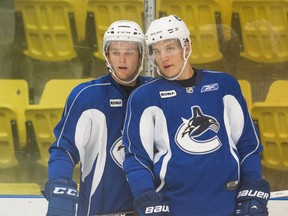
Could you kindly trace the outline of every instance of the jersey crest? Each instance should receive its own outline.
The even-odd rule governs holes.
[[[125,158],[125,147],[122,141],[122,137],[121,137],[117,139],[112,146],[110,150],[110,154],[115,163],[121,168],[123,167],[123,162]]]
[[[204,114],[199,106],[191,106],[192,116],[190,119],[186,119],[182,118],[183,122],[178,129],[175,136],[175,141],[178,146],[185,152],[192,154],[207,154],[216,151],[222,145],[220,140],[217,135],[220,125],[214,117]],[[211,132],[213,133],[208,133]]]

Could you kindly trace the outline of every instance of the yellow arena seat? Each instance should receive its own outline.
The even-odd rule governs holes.
[[[78,78],[80,79],[54,79],[50,80],[46,83],[40,99],[39,105],[43,105],[61,107],[63,108],[65,104],[67,97],[74,87],[83,82],[90,80],[90,79],[85,78],[85,79]]]
[[[192,45],[193,51],[190,57],[190,62],[194,64],[198,64],[211,63],[223,59],[219,44],[222,36],[221,21],[221,15],[220,13],[221,9],[220,4],[218,4],[217,0],[174,0],[175,1],[160,0],[159,7],[159,16],[161,16],[173,14],[179,16],[187,25],[190,31],[191,35]]]
[[[27,121],[26,125],[27,129],[27,133],[30,135],[28,143],[33,143],[33,149],[39,149],[35,151],[40,153],[37,158],[38,163],[44,166],[47,166],[49,155],[48,150],[50,146],[55,140],[54,133],[53,135],[53,130],[56,125],[60,119],[63,111],[63,107],[56,107],[44,105],[43,106],[39,105],[39,106],[35,105],[30,107],[26,109],[26,115]]]
[[[88,13],[87,17],[86,30],[86,37],[89,47],[93,47],[93,55],[97,58],[104,60],[102,53],[102,40],[105,32],[111,23],[118,20],[123,19],[131,20],[137,22],[143,30],[144,2],[143,0],[128,0],[124,1],[120,0],[88,0],[87,7]]]
[[[74,45],[78,42],[75,17],[75,3],[81,0],[14,0],[15,6],[15,36],[18,49],[24,52],[24,54],[34,59],[45,61],[60,61],[71,60],[77,56]]]
[[[288,97],[287,99],[288,91],[288,81],[279,80],[274,82],[270,87],[269,91],[266,98],[264,102],[257,102],[253,104],[252,113],[253,119],[257,121],[259,126],[261,142],[262,142],[264,149],[263,154],[263,158],[262,162],[265,167],[277,170],[284,171],[288,171]]]
[[[55,79],[47,82],[44,88],[39,104],[31,105],[25,110],[27,134],[27,139],[29,137],[27,142],[32,150],[36,148],[39,153],[37,160],[40,165],[46,166],[49,158],[49,154],[48,150],[51,144],[55,141],[55,137],[53,131],[54,128],[61,118],[66,99],[71,91],[74,87],[82,82],[88,81],[90,79]]]
[[[9,106],[7,107],[0,105],[0,123],[1,121],[0,128],[0,169],[4,169],[14,167],[19,164],[16,158],[16,153],[15,149],[17,149],[18,148],[14,145],[18,145],[18,141],[17,120],[17,115]]]
[[[232,5],[231,0],[217,0],[217,1],[221,8],[221,18],[222,24],[229,26],[231,26],[232,9]]]
[[[238,82],[240,85],[242,92],[244,96],[245,97],[249,112],[251,113],[252,105],[252,91],[250,83],[246,80],[238,80]]]
[[[13,143],[20,146],[17,147],[21,148],[25,146],[26,142],[25,120],[25,116],[24,109],[28,106],[29,102],[29,93],[28,84],[25,80],[15,79],[0,79],[0,107],[2,108],[1,115],[1,126],[4,131],[4,125],[6,125],[6,135],[2,136],[0,132],[0,141],[1,143],[3,138],[6,139],[6,144],[8,137],[5,138],[4,137],[9,135],[9,140],[11,135],[9,132],[8,125],[11,125],[11,119],[12,121],[13,131],[18,134],[19,143]],[[1,131],[2,133],[2,128]]]
[[[232,27],[237,33],[241,41],[241,56],[251,61],[263,63],[276,63],[288,61],[288,21],[287,17],[288,11],[288,0],[232,0],[232,8],[233,12],[232,21]]]
[[[85,27],[87,11],[87,4],[88,0],[73,0],[74,2],[75,7],[74,8],[75,18],[75,22],[77,33],[78,40],[81,41],[85,40]]]

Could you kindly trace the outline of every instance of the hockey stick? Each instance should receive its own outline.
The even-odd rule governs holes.
[[[270,199],[276,198],[287,197],[288,197],[288,190],[284,190],[280,191],[275,191],[270,193]],[[127,212],[122,212],[109,214],[97,215],[92,215],[95,216],[127,216],[131,215],[131,216],[137,212],[131,211]],[[125,215],[128,214],[130,215]]]
[[[108,214],[94,215],[90,215],[93,216],[132,216],[136,215],[136,212],[134,211],[129,211],[128,212],[124,212],[114,213]]]
[[[283,190],[281,191],[275,191],[270,193],[270,199],[284,197],[288,197],[288,190]]]
[[[288,190],[284,190],[280,191],[275,191],[270,193],[270,199],[276,198],[287,197],[288,197]],[[137,212],[131,211],[127,212],[123,212],[117,213],[108,214],[98,215],[92,215],[95,216],[130,216],[125,214],[131,214],[131,216]]]

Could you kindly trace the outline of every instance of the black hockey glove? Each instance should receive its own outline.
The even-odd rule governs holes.
[[[237,208],[236,206],[235,216],[268,216],[268,210],[267,205],[270,195],[270,188],[269,184],[266,180],[262,179],[245,179],[240,183],[240,187],[237,198]]]
[[[134,206],[137,212],[137,215],[140,216],[168,216],[170,215],[169,211],[169,207],[167,202],[162,199],[156,192],[151,190],[144,193],[140,196],[135,198],[134,201]]]
[[[49,201],[47,215],[45,216],[75,216],[76,210],[76,205],[78,198],[77,184],[73,181],[72,180],[68,181],[63,179],[56,179],[54,180],[50,180],[52,181],[46,183],[44,191],[44,195],[47,200]]]

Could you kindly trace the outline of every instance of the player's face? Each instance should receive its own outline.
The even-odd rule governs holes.
[[[177,39],[168,39],[170,40],[165,40],[152,44],[152,54],[151,56],[159,68],[159,69],[164,76],[169,78],[171,77],[175,77],[180,71],[183,65],[184,61],[183,54],[183,50],[179,43]]]
[[[141,56],[139,50],[139,45],[135,42],[118,41],[116,42],[111,42],[109,45],[109,49],[107,52],[107,57],[111,65],[112,66],[116,76],[121,80],[128,82],[133,79],[138,72],[138,68],[141,60]]]

